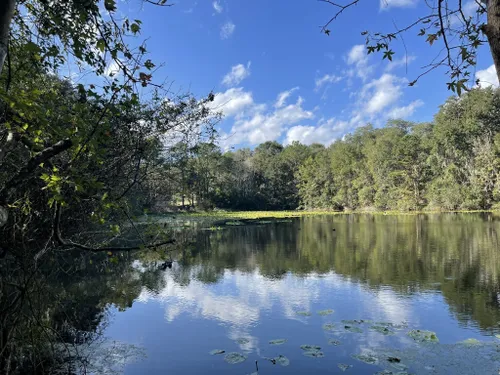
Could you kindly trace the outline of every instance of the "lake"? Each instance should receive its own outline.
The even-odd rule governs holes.
[[[258,224],[196,230],[188,245],[173,255],[173,267],[164,269],[144,259],[131,258],[126,283],[124,274],[105,282],[127,301],[108,305],[103,329],[105,336],[140,352],[141,359],[124,361],[124,374],[252,374],[258,369],[259,374],[412,374],[497,374],[500,368],[500,318],[499,282],[500,276],[499,215],[481,214],[376,215],[360,214],[304,217]]]

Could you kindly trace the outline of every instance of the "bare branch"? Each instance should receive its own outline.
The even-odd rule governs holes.
[[[127,247],[104,246],[102,247],[92,247],[84,245],[68,240],[63,239],[60,229],[61,209],[59,204],[56,209],[55,221],[54,226],[54,234],[56,239],[60,246],[68,248],[76,248],[82,250],[93,252],[101,252],[124,251],[131,251],[145,249],[154,249],[163,246],[176,243],[175,239],[172,239],[152,244]]]
[[[360,0],[354,0],[349,3],[345,5],[338,4],[332,1],[328,0],[319,0],[317,1],[324,2],[330,4],[339,8],[338,12],[324,25],[321,29],[322,32],[326,32],[328,26],[339,16],[347,9],[357,4]]]

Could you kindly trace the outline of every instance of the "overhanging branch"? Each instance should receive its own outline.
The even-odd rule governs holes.
[[[165,245],[174,244],[176,239],[172,239],[152,244],[127,247],[112,246],[94,247],[88,246],[68,240],[63,239],[60,229],[61,207],[58,205],[56,209],[56,213],[54,223],[54,232],[55,238],[59,245],[63,247],[70,248],[75,248],[87,251],[94,252],[102,252],[125,251],[130,251],[146,249],[154,249]]]

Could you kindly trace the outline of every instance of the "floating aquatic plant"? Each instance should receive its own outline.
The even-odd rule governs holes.
[[[303,354],[305,356],[316,358],[322,358],[324,357],[324,353],[320,351],[312,350],[314,351],[304,351]]]
[[[338,366],[340,370],[344,371],[348,370],[348,369],[353,367],[353,365],[343,364],[344,363],[339,363]]]
[[[327,323],[322,326],[324,330],[328,331],[332,331],[335,330],[335,324],[331,323]]]
[[[469,339],[464,340],[458,343],[461,344],[471,346],[475,345],[479,345],[482,343],[478,340],[473,338],[469,338]]]
[[[224,354],[225,352],[225,350],[217,349],[215,349],[209,352],[211,353],[209,354],[213,355],[217,355]]]
[[[439,340],[435,332],[424,330],[420,330],[416,329],[418,330],[412,330],[408,332],[408,336],[409,336],[418,342],[431,342],[435,343],[439,342]]]
[[[320,346],[312,345],[301,345],[300,348],[305,351],[310,351],[314,350],[318,351],[322,349],[321,348]]]
[[[353,333],[361,333],[364,331],[361,328],[350,325],[345,325],[344,328],[347,331]]]
[[[282,366],[288,366],[290,363],[290,361],[286,356],[280,355],[279,356],[275,358],[276,362]]]
[[[369,328],[372,330],[378,332],[385,335],[392,335],[396,333],[392,331],[388,328],[389,327],[379,325],[374,325]]]
[[[281,345],[285,343],[286,341],[286,339],[274,339],[276,340],[271,340],[270,339],[269,344],[274,345]]]
[[[325,316],[330,315],[334,313],[334,310],[330,309],[328,309],[324,310],[318,311],[318,314],[322,316]]]
[[[366,322],[363,320],[342,320],[341,322],[346,325],[349,325],[362,324]]]
[[[377,364],[378,362],[378,358],[370,354],[358,354],[356,355],[352,355],[352,359],[353,358],[368,364]]]
[[[242,362],[246,360],[247,358],[247,357],[241,354],[236,352],[231,352],[233,353],[228,353],[224,358],[225,361],[230,364],[237,364]]]
[[[297,315],[304,316],[311,316],[311,313],[306,311],[299,311],[298,310]]]

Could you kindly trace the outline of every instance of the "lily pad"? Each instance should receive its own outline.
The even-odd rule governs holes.
[[[494,336],[498,339],[500,339],[500,334],[497,334]]]
[[[329,339],[328,342],[329,345],[337,346],[341,345],[341,342],[338,340],[333,339]]]
[[[275,358],[276,362],[282,366],[288,366],[290,363],[290,361],[286,356],[280,355],[279,356]]]
[[[324,353],[318,350],[313,350],[311,351],[304,351],[303,354],[305,356],[316,358],[322,358],[324,357]]]
[[[339,362],[338,367],[343,371],[349,370],[348,369],[353,367],[353,365],[343,364],[344,363],[340,363]]]
[[[335,330],[335,324],[331,323],[327,323],[322,326],[324,330],[328,331],[332,331]]]
[[[275,358],[263,357],[264,359],[269,361],[270,362],[274,365],[276,364],[276,360]]]
[[[378,332],[384,335],[392,335],[396,333],[392,331],[388,328],[389,327],[379,325],[374,325],[369,328],[372,330]]]
[[[388,328],[396,329],[396,330],[408,328],[408,326],[406,323],[396,324],[388,322],[375,322],[374,325]]]
[[[330,315],[334,313],[334,310],[330,309],[328,309],[324,310],[318,311],[318,314],[322,316],[325,316]]]
[[[284,339],[277,339],[269,341],[269,344],[272,345],[281,345],[283,344],[288,340]]]
[[[361,328],[350,325],[345,325],[344,328],[347,331],[353,333],[361,333],[364,331]]]
[[[242,345],[247,344],[251,341],[250,340],[246,338],[239,338],[236,340],[238,344]]]
[[[479,345],[482,343],[478,340],[473,338],[469,338],[469,339],[464,340],[460,342],[459,343],[459,344],[463,344],[468,346]]]
[[[356,355],[352,355],[353,358],[368,364],[372,364],[373,365],[378,363],[378,359],[374,356],[370,354],[360,354]]]
[[[247,357],[241,354],[236,352],[231,352],[233,353],[228,353],[224,358],[225,361],[230,364],[237,364],[243,362],[247,359]]]
[[[312,345],[301,345],[300,348],[305,351],[317,351],[321,350],[321,348],[320,346]]]
[[[346,325],[349,325],[362,324],[366,321],[363,320],[342,320],[341,322]]]
[[[418,342],[431,342],[435,343],[439,342],[439,340],[435,332],[424,330],[412,330],[408,332],[408,336],[409,336]]]
[[[225,350],[217,349],[215,349],[209,352],[211,353],[209,354],[213,355],[217,355],[224,354],[225,352]]]
[[[311,316],[311,313],[306,311],[299,311],[298,310],[297,315],[304,316]]]

